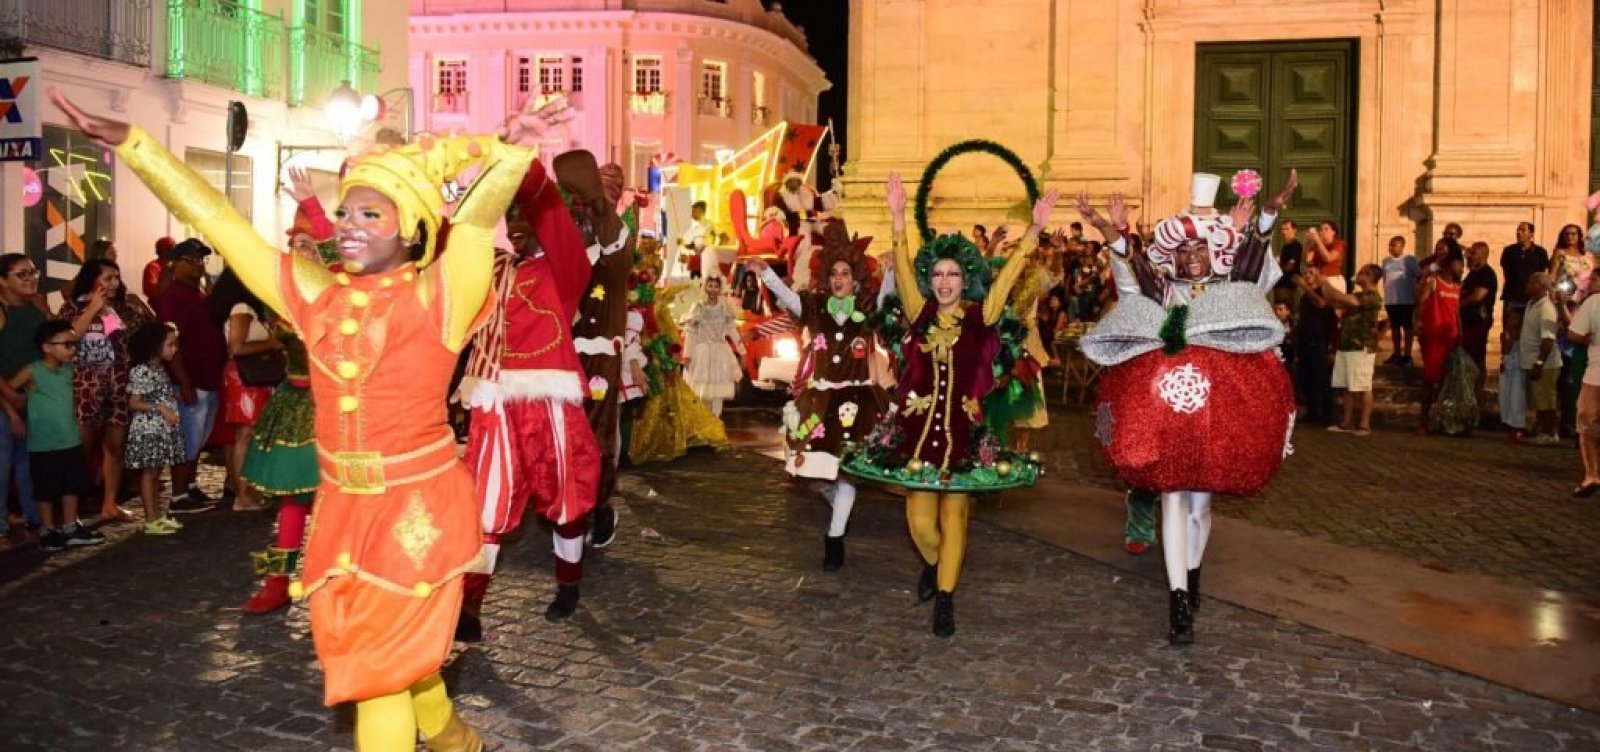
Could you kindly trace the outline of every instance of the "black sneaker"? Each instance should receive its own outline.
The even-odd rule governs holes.
[[[56,552],[64,550],[68,544],[66,534],[59,530],[53,529],[47,529],[40,540],[39,549],[46,552]]]
[[[214,498],[210,497],[195,484],[191,484],[186,491],[186,495],[191,499],[203,504],[209,504],[214,506],[218,501]]]
[[[595,549],[604,548],[614,541],[619,521],[619,516],[614,506],[609,504],[594,510],[591,525],[590,543]]]
[[[99,545],[106,542],[106,537],[102,534],[84,527],[80,524],[76,524],[65,536],[65,545],[69,547],[78,547]]]
[[[207,499],[203,501],[197,499],[189,494],[184,494],[173,498],[168,511],[173,514],[191,514],[205,512],[215,508],[216,504]],[[201,499],[206,499],[202,494]]]

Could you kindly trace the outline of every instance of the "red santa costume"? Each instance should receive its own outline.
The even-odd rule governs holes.
[[[476,333],[459,397],[472,413],[466,460],[474,473],[482,504],[484,571],[468,574],[458,637],[471,641],[481,637],[479,614],[497,559],[500,537],[516,528],[531,501],[534,511],[554,524],[553,540],[558,591],[546,618],[559,619],[571,615],[577,603],[583,543],[599,481],[601,452],[584,414],[585,378],[568,329],[588,282],[589,268],[582,234],[567,209],[554,181],[536,161],[521,185],[507,219],[520,254],[498,253],[495,259],[493,298],[497,304],[488,322]],[[532,229],[532,238],[521,238],[523,224]]]
[[[822,246],[822,232],[825,215],[837,207],[840,199],[835,191],[820,193],[804,182],[804,175],[797,171],[789,171],[779,185],[768,188],[765,192],[765,208],[776,208],[782,212],[790,236],[798,236],[800,240],[789,268],[796,285],[803,289],[809,288],[811,281],[811,255]]]

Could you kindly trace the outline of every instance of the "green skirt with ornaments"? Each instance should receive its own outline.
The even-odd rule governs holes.
[[[320,471],[313,431],[314,407],[310,391],[307,387],[285,382],[275,389],[256,422],[241,473],[246,482],[266,496],[293,496],[315,493],[320,483]]]

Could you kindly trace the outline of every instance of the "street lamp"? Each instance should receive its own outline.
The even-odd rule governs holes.
[[[344,80],[330,94],[324,105],[324,110],[330,130],[341,145],[346,143],[356,135],[364,123],[363,98],[351,85],[349,80]]]

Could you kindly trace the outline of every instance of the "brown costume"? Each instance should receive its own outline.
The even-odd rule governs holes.
[[[615,209],[621,190],[620,169],[613,165],[599,168],[592,152],[570,151],[555,158],[553,166],[560,186],[570,194],[573,214],[585,234],[592,270],[587,290],[581,299],[572,332],[583,370],[587,377],[585,410],[591,428],[600,445],[603,467],[596,495],[596,510],[609,507],[609,499],[615,489],[617,464],[620,450],[620,402],[622,391],[621,367],[627,315],[627,282],[631,272],[634,241]]]

